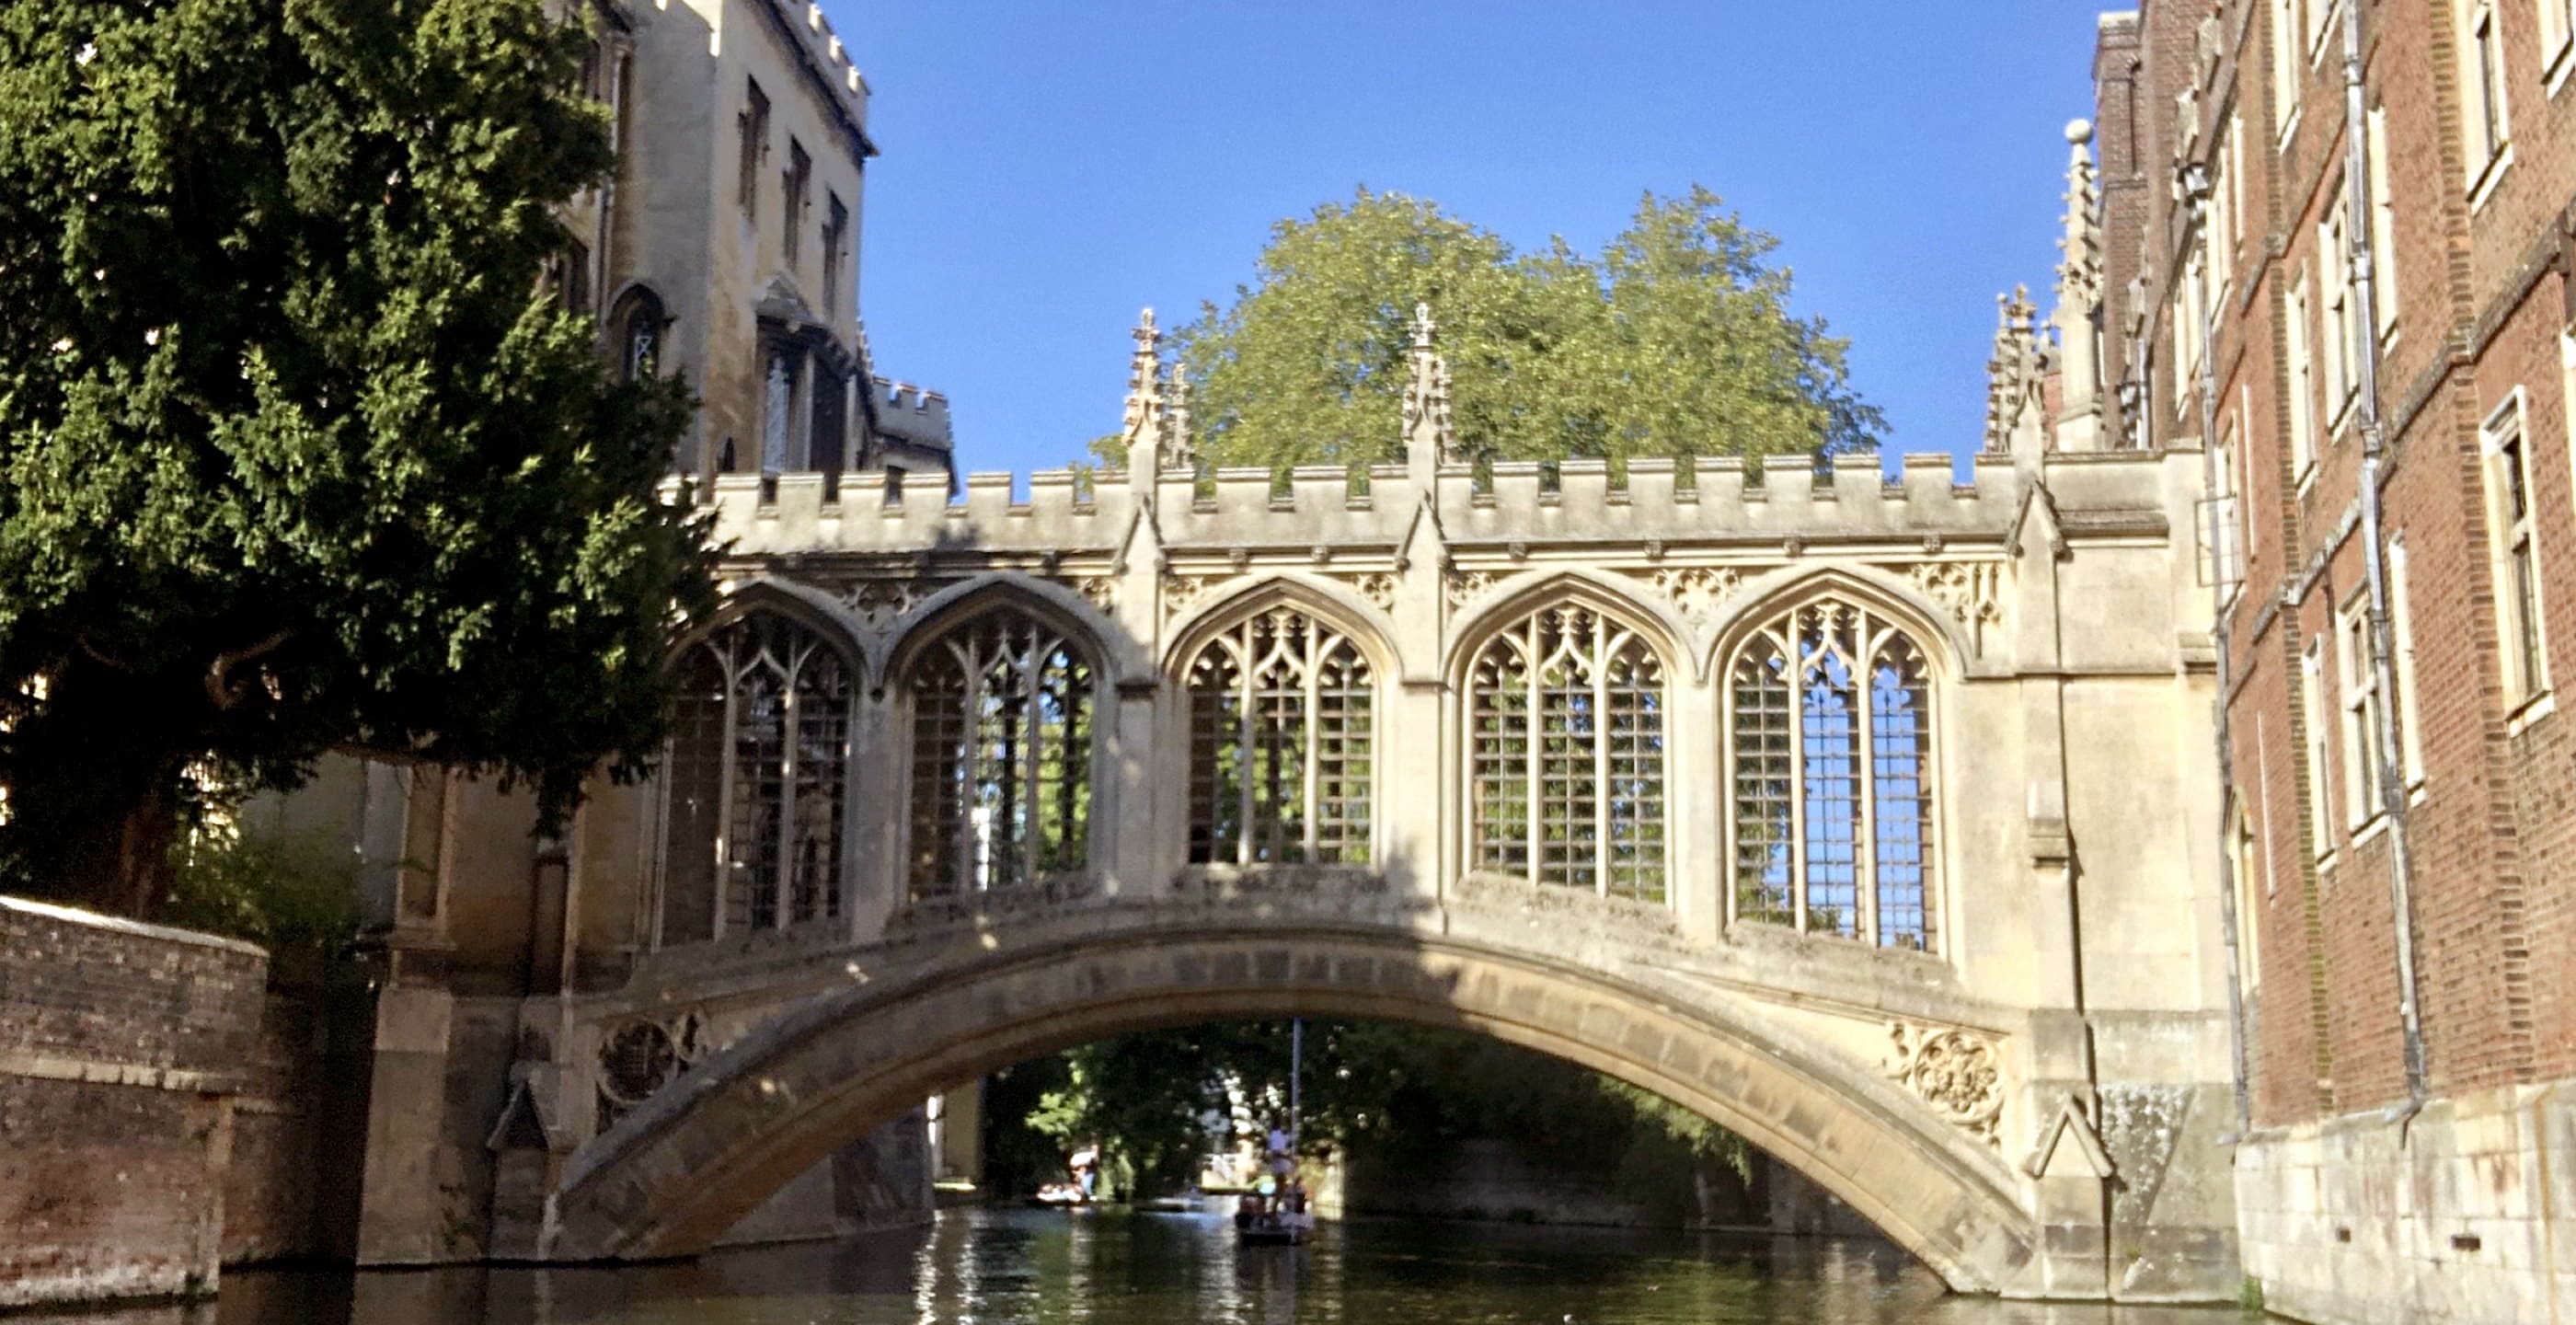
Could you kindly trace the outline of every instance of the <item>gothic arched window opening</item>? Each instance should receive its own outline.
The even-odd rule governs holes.
[[[907,670],[906,689],[914,709],[908,878],[913,901],[1026,885],[1081,870],[1088,860],[1096,672],[1089,658],[1052,627],[1025,612],[1003,607],[974,617],[924,648]]]
[[[660,375],[664,336],[669,320],[661,300],[649,289],[639,285],[631,288],[620,297],[610,320],[610,331],[619,355],[619,371],[623,380],[631,381]]]
[[[1823,600],[1798,606],[1756,630],[1732,655],[1727,671],[1733,804],[1732,850],[1735,918],[1918,951],[1938,950],[1934,862],[1934,766],[1930,668],[1920,646],[1885,618],[1846,601]]]
[[[840,916],[852,691],[849,666],[840,653],[795,621],[770,613],[754,613],[716,631],[690,648],[679,664],[680,690],[665,781],[667,792],[662,941],[673,944],[749,930],[775,929]]]
[[[1665,900],[1665,680],[1663,662],[1636,629],[1585,605],[1567,603],[1540,609],[1494,636],[1476,654],[1470,672],[1471,868],[1653,903]]]
[[[1295,608],[1282,607],[1255,613],[1207,643],[1187,668],[1190,745],[1189,860],[1195,864],[1365,864],[1371,859],[1373,728],[1373,675],[1352,639]]]

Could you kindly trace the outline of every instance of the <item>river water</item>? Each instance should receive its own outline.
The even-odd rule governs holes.
[[[1938,1281],[1894,1249],[1874,1242],[1390,1221],[1328,1224],[1303,1248],[1238,1248],[1228,1220],[1207,1216],[975,1209],[944,1212],[934,1226],[826,1243],[720,1252],[689,1263],[613,1269],[377,1272],[356,1275],[279,1271],[228,1271],[216,1304],[75,1313],[65,1325],[908,1325],[1201,1325],[1567,1325],[1894,1325],[2239,1325],[2251,1318],[2232,1310],[2041,1305],[1944,1296]]]

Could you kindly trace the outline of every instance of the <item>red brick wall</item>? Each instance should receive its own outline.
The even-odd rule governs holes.
[[[2364,5],[2366,102],[2385,108],[2395,226],[2397,328],[2383,355],[2379,392],[2390,471],[2383,493],[2386,530],[2406,544],[2425,780],[2408,814],[2421,1015],[2434,1091],[2444,1093],[2576,1073],[2576,886],[2576,715],[2508,721],[2478,428],[2490,407],[2522,390],[2552,674],[2576,687],[2576,488],[2561,360],[2562,280],[2552,269],[2562,211],[2576,191],[2576,86],[2551,90],[2533,4],[2501,3],[2513,162],[2485,196],[2471,200],[2453,0],[2346,0]],[[2245,126],[2250,240],[2218,332],[2221,409],[2245,455],[2246,581],[2233,610],[2229,715],[2237,797],[2256,827],[2262,878],[2244,890],[2261,969],[2248,1048],[2258,1123],[2294,1122],[2381,1106],[2406,1094],[2389,843],[2382,827],[2351,825],[2345,798],[2335,610],[2364,587],[2363,549],[2353,531],[2364,449],[2357,427],[2329,433],[2330,403],[2318,400],[2318,464],[2303,482],[2289,459],[2288,280],[2305,272],[2318,319],[2319,224],[2343,181],[2347,153],[2340,14],[2318,60],[2304,58],[2296,128],[2276,150],[2269,0],[2229,0],[2218,15],[2225,59],[2201,102],[2213,127],[2235,109]],[[2140,15],[2146,69],[2169,108],[2162,62],[2199,56],[2168,38],[2199,29],[2207,4],[2148,0]],[[2324,768],[2308,768],[2299,660],[2311,639],[2324,639],[2329,663],[2317,703],[2332,732]],[[2148,282],[2162,289],[2185,249],[2153,245],[2162,207],[2149,206]],[[2189,402],[2158,422],[2159,438],[2198,436]],[[2319,383],[2329,341],[2311,320]],[[2140,165],[2151,179],[2176,168],[2169,155]],[[2318,815],[2331,850],[2310,849]]]

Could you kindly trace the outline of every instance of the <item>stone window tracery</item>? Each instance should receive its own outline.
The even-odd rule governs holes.
[[[1207,642],[1186,670],[1191,745],[1189,859],[1193,864],[1366,864],[1371,858],[1374,677],[1366,660],[1351,638],[1295,608],[1281,607],[1254,614]]]
[[[1729,761],[1733,803],[1731,854],[1735,919],[1921,951],[1938,950],[1934,857],[1933,729],[1928,660],[1913,639],[1882,616],[1850,603],[1827,598],[1798,606],[1759,628],[1736,649],[1727,667]]]
[[[914,713],[908,875],[911,899],[918,901],[1030,884],[1083,869],[1087,863],[1096,672],[1089,657],[1048,624],[1024,612],[1008,607],[988,611],[957,627],[919,653],[905,678]]]
[[[841,880],[852,695],[849,666],[840,653],[807,628],[774,613],[754,613],[716,631],[683,657],[666,783],[663,943],[679,943],[750,930],[779,929],[842,914]]]
[[[1469,676],[1471,867],[1548,884],[1660,904],[1665,898],[1665,678],[1662,660],[1635,628],[1586,605],[1562,602],[1532,613],[1488,640],[1474,657]]]

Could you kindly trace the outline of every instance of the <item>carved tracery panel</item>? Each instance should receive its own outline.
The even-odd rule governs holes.
[[[975,616],[919,651],[904,680],[912,708],[912,758],[908,878],[913,901],[1015,887],[1082,870],[1088,858],[1097,673],[1091,658],[1043,620],[1006,606]]]
[[[1652,903],[1665,900],[1666,844],[1665,796],[1666,680],[1662,661],[1636,628],[1582,603],[1561,603],[1540,609],[1498,633],[1479,650],[1470,669],[1468,704],[1473,868]]]
[[[1727,668],[1729,761],[1733,796],[1731,843],[1735,918],[1920,951],[1937,949],[1933,727],[1930,668],[1917,642],[1885,618],[1854,603],[1828,598],[1801,604],[1758,628],[1734,651]]]
[[[1370,860],[1375,739],[1372,671],[1356,644],[1331,626],[1291,607],[1259,611],[1206,643],[1186,669],[1190,739],[1190,861],[1197,864],[1364,864]]]

